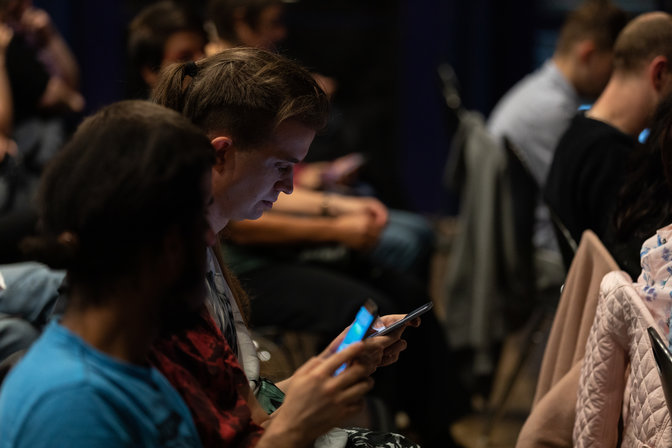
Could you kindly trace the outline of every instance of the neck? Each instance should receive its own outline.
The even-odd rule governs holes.
[[[646,83],[636,76],[626,76],[614,74],[604,91],[586,115],[591,118],[602,121],[618,129],[625,134],[636,136],[647,126],[652,112],[655,107],[655,95],[651,92]]]
[[[574,66],[572,63],[571,59],[562,55],[555,54],[552,59],[553,63],[555,64],[557,68],[567,80],[571,82],[573,80]]]
[[[120,291],[101,298],[102,305],[94,305],[84,306],[80,304],[87,303],[86,295],[73,288],[68,309],[62,320],[62,324],[96,349],[111,356],[130,363],[141,365],[146,364],[146,355],[158,332],[158,317],[141,305],[149,302],[146,294],[142,294],[138,291]]]
[[[556,67],[563,76],[567,81],[574,89],[577,93],[581,94],[578,86],[580,83],[576,63],[573,58],[563,55],[555,54],[552,59],[552,60]]]

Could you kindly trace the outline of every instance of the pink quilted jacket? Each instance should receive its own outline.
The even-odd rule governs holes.
[[[622,447],[672,447],[672,429],[658,373],[646,330],[651,325],[667,338],[667,325],[664,330],[656,323],[662,323],[660,317],[654,318],[645,303],[648,299],[639,295],[646,289],[640,284],[633,284],[628,275],[622,272],[613,272],[605,276],[601,284],[599,301],[594,322],[588,340],[580,379],[573,438],[576,447],[613,447],[617,445],[619,416],[623,415]],[[669,294],[663,300],[670,300]]]

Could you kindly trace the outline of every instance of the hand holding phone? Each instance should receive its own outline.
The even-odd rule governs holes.
[[[432,309],[433,305],[433,302],[428,302],[407,314],[405,317],[397,321],[392,324],[377,331],[368,336],[369,337],[380,336],[385,335],[395,330],[411,320],[423,314]]]
[[[357,342],[363,339],[373,323],[377,315],[377,305],[370,299],[367,300],[357,313],[355,320],[346,334],[345,337],[336,350],[336,352],[339,352],[352,343]],[[346,368],[346,364],[344,363],[335,371],[334,376],[338,375]]]

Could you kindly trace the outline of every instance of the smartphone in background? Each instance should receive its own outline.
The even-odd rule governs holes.
[[[380,336],[387,334],[393,331],[407,322],[423,314],[432,309],[433,305],[431,301],[414,310],[409,313],[401,319],[386,327],[381,329],[378,331],[369,335],[369,337]]]
[[[336,352],[339,352],[351,344],[356,342],[362,340],[370,328],[377,316],[377,306],[371,299],[367,299],[358,312],[355,319],[342,342],[337,348]],[[335,371],[334,376],[338,375],[346,368],[346,364],[344,363]]]
[[[329,166],[322,174],[322,181],[324,185],[328,187],[346,181],[350,178],[363,166],[366,161],[365,157],[360,153],[350,153],[331,162]]]

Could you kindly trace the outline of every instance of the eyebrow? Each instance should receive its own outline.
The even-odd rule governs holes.
[[[278,157],[278,160],[295,164],[300,163],[301,161],[293,157]]]

